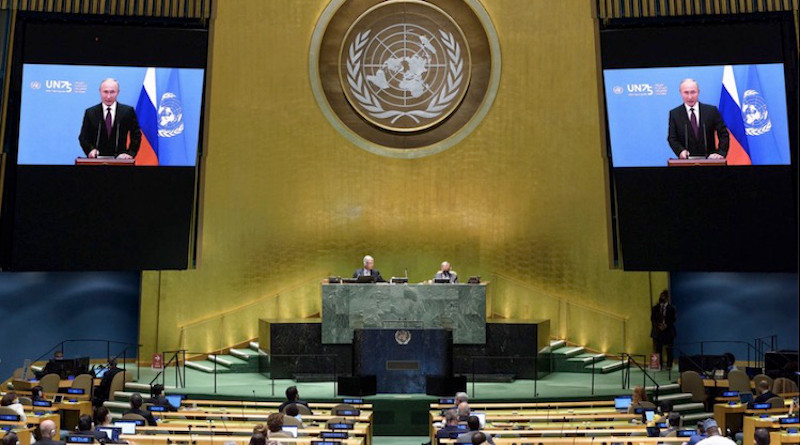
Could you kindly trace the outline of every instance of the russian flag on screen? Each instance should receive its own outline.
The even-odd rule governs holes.
[[[156,75],[155,68],[147,68],[143,84],[135,110],[138,122],[142,132],[141,144],[136,159],[136,165],[159,165],[158,150],[158,116],[156,104]]]
[[[723,70],[722,85],[719,104],[719,111],[728,129],[730,137],[730,144],[727,156],[728,165],[748,165],[752,164],[748,142],[745,130],[745,125],[743,120],[738,91],[732,65],[726,65]]]

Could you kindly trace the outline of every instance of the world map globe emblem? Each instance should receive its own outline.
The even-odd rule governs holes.
[[[158,115],[158,135],[165,138],[174,137],[182,133],[184,128],[182,109],[181,103],[175,94],[171,92],[167,92],[162,95],[157,113]]]
[[[378,7],[368,10],[354,22],[343,42],[340,58],[340,80],[347,100],[360,116],[374,125],[384,129],[401,132],[415,132],[430,128],[445,119],[459,107],[469,85],[471,67],[469,48],[459,27],[446,13],[432,5],[421,3],[419,13],[411,13],[406,9],[391,13]]]
[[[749,136],[758,136],[771,130],[771,122],[769,116],[766,102],[757,90],[749,89],[743,94],[742,107],[742,116],[745,127],[745,133]]]

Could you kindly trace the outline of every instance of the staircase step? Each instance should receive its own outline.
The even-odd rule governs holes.
[[[596,362],[594,365],[595,372],[599,371],[600,373],[605,374],[617,371],[623,367],[623,362],[616,360],[603,360],[605,361]],[[585,368],[589,373],[592,369],[592,364],[588,364]]]
[[[566,341],[564,340],[551,340],[550,345],[551,352],[552,351],[566,346]]]
[[[606,360],[606,356],[603,354],[583,353],[568,359],[569,362],[581,362],[584,366],[591,365],[593,361],[597,363],[602,360]]]
[[[106,401],[102,404],[112,412],[123,412],[130,409],[130,404],[126,402]]]
[[[215,365],[213,361],[207,360],[199,360],[197,361],[188,361],[185,363],[186,367],[203,372],[209,373],[213,373],[215,369]],[[232,371],[230,369],[218,363],[217,362],[216,369],[216,373],[229,373]]]
[[[138,392],[144,395],[149,395],[151,390],[151,386],[146,383],[130,382],[126,382],[124,390],[130,392]],[[171,385],[166,385],[163,389],[168,392],[177,388]],[[153,384],[161,383],[157,381]]]
[[[659,398],[659,402],[668,401],[672,401],[673,405],[677,402],[686,401],[692,399],[692,393],[674,393],[672,394],[661,395]]]
[[[668,394],[673,393],[680,390],[680,385],[676,383],[670,384],[660,385],[658,389],[660,395],[664,395]],[[647,386],[645,390],[649,393],[653,393],[657,390],[655,386]]]
[[[581,347],[561,347],[563,348],[556,349],[552,351],[554,356],[560,356],[570,358],[578,355],[584,353],[585,348]]]
[[[225,355],[209,355],[209,361],[216,361],[220,365],[227,367],[232,372],[258,372],[258,359],[250,360],[242,359],[230,354]]]
[[[699,413],[694,413],[682,416],[683,424],[686,426],[691,426],[691,423],[707,419],[713,417],[713,413],[707,412],[701,412]]]
[[[699,411],[703,411],[704,407],[703,403],[695,402],[691,403],[673,404],[673,411],[677,411],[682,413],[687,412]]]
[[[249,343],[249,349],[258,352],[260,351],[260,346],[258,342],[252,341],[250,342]]]
[[[139,391],[116,391],[114,394],[114,401],[119,401],[123,403],[128,403],[133,393]],[[149,397],[149,391],[145,392],[139,392],[145,399]]]
[[[233,367],[238,366],[247,365],[247,361],[233,356],[234,355],[215,355],[211,354],[208,356],[208,360],[213,362],[216,361],[218,365],[222,365],[228,367]]]
[[[258,360],[260,355],[258,352],[251,349],[230,349],[229,354],[233,356],[242,360],[248,361],[253,360]]]

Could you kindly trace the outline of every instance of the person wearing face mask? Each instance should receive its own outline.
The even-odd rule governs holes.
[[[653,341],[654,353],[658,353],[661,365],[667,369],[671,368],[673,360],[673,346],[676,335],[675,325],[676,317],[676,308],[670,303],[669,291],[665,289],[661,292],[658,303],[652,307],[651,314],[651,337]],[[667,361],[663,361],[663,350],[666,349]]]

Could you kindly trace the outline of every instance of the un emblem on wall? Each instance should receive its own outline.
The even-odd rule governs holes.
[[[414,2],[397,2],[377,5],[360,16],[347,32],[340,53],[340,80],[346,97],[355,110],[368,121],[382,128],[399,132],[418,131],[432,126],[448,116],[458,107],[467,89],[471,71],[469,48],[461,30],[451,17],[439,8],[430,4]]]
[[[496,34],[487,13],[477,0],[360,0],[356,1],[332,0],[320,18],[312,38],[309,65],[314,95],[324,114],[335,128],[356,145],[375,153],[396,157],[414,158],[441,151],[457,143],[474,129],[490,108],[499,83],[500,57]]]

